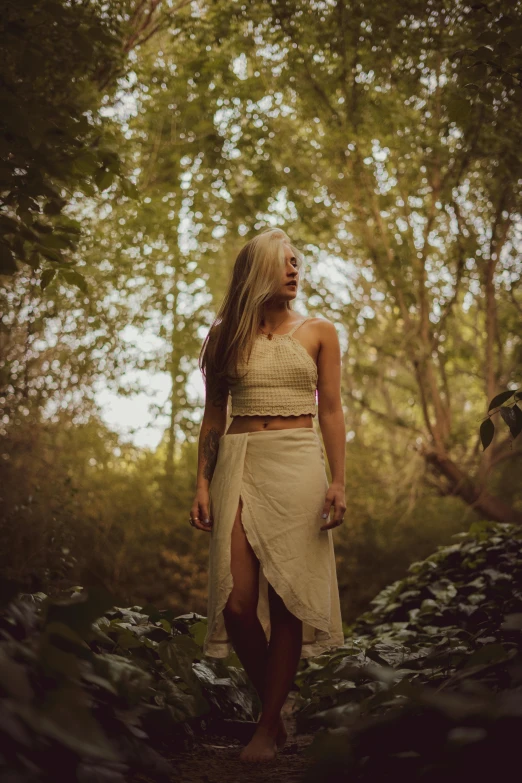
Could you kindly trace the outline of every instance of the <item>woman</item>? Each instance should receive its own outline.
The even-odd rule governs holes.
[[[225,299],[202,347],[201,367],[206,383],[206,405],[199,438],[197,489],[190,516],[192,526],[210,533],[208,623],[203,653],[211,657],[225,658],[234,648],[260,697],[263,711],[252,739],[239,755],[242,761],[266,761],[272,759],[287,739],[281,712],[300,660],[344,644],[331,528],[341,525],[345,509],[345,425],[340,396],[340,346],[334,325],[321,318],[303,318],[291,306],[297,295],[302,257],[283,230],[270,228],[254,237],[239,252]],[[333,481],[328,485],[321,442],[312,425],[317,412]],[[226,432],[228,393],[232,396],[232,422]]]

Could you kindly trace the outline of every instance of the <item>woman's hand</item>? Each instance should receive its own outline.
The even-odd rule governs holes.
[[[190,515],[191,518],[194,522],[194,527],[207,532],[211,532],[213,524],[213,521],[210,516],[210,510],[209,493],[208,489],[202,488],[198,488],[191,508]]]
[[[327,520],[333,505],[334,511],[334,517],[329,521],[321,526],[320,530],[326,530],[342,524],[345,511],[346,511],[345,494],[345,489],[343,484],[337,483],[332,483],[329,487],[323,508],[322,518]]]

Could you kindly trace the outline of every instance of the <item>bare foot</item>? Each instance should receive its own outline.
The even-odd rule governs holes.
[[[285,745],[287,738],[287,731],[283,720],[280,715],[276,739],[276,744],[279,750]]]
[[[239,757],[241,761],[248,762],[266,762],[274,759],[277,751],[276,738],[278,735],[278,729],[274,730],[269,730],[262,726],[258,726],[251,740],[242,750]]]

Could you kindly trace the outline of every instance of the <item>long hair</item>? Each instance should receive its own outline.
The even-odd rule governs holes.
[[[226,294],[201,349],[199,365],[206,382],[207,392],[211,378],[214,404],[225,406],[229,388],[238,381],[240,368],[248,361],[261,321],[262,306],[280,289],[285,260],[285,244],[289,245],[297,261],[298,270],[302,267],[303,257],[300,251],[292,245],[288,236],[281,228],[263,230],[243,246],[236,258]],[[291,302],[287,302],[287,309],[292,310]]]

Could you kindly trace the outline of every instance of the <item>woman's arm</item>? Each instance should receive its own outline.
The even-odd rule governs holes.
[[[211,530],[213,521],[210,516],[209,489],[217,460],[220,439],[226,430],[228,391],[222,387],[220,395],[216,395],[217,388],[212,375],[207,373],[205,409],[199,434],[198,449],[198,462],[195,497],[191,509],[191,516],[195,521],[195,527],[207,531]]]
[[[334,325],[327,321],[320,321],[320,347],[318,357],[318,419],[328,459],[332,480],[326,496],[323,511],[323,518],[327,519],[333,505],[334,515],[331,521],[322,526],[321,531],[341,524],[346,509],[345,496],[345,465],[346,431],[341,399],[341,354],[338,336]]]
[[[196,488],[201,488],[208,491],[217,460],[219,445],[219,441],[225,431],[226,423],[227,410],[226,406],[220,410],[205,410],[200,430],[198,446],[198,464]]]

